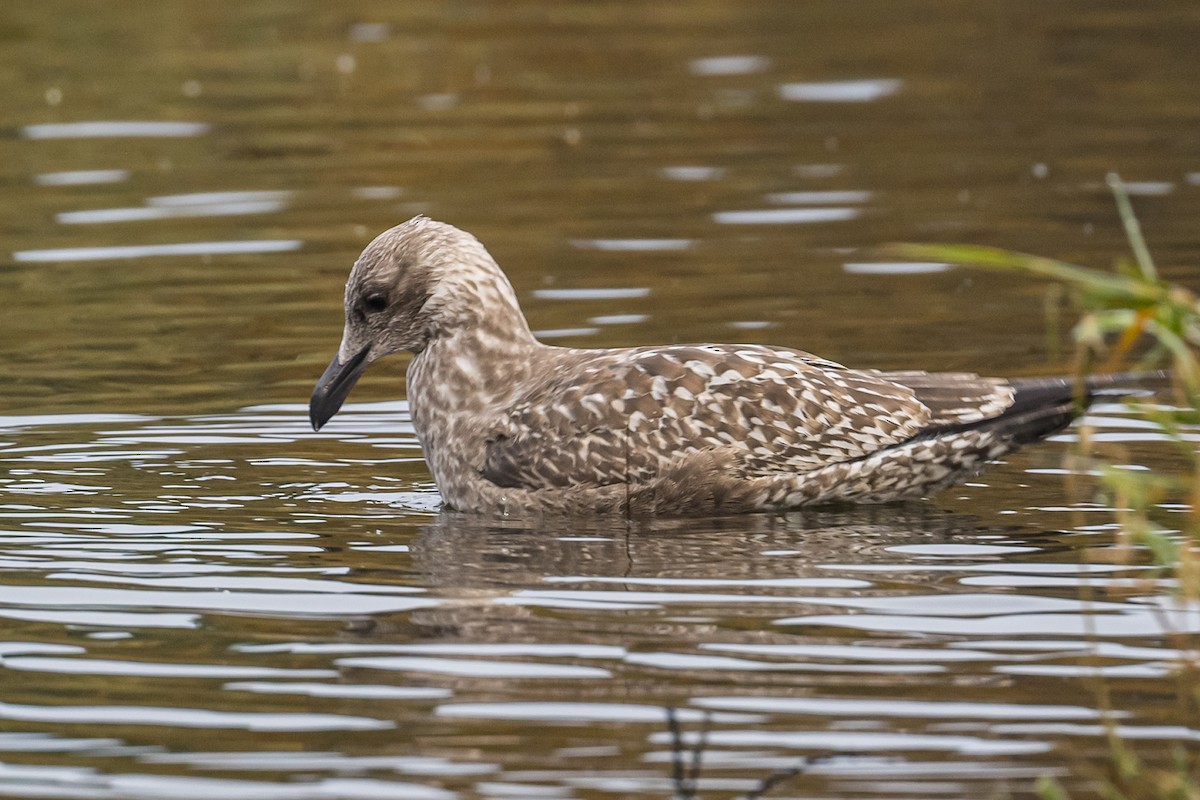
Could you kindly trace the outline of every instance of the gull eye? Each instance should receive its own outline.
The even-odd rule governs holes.
[[[386,295],[378,293],[367,295],[363,302],[363,306],[368,313],[377,313],[386,309],[388,305],[388,299]]]

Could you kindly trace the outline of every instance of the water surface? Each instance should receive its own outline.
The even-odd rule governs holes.
[[[873,249],[886,241],[973,241],[1106,266],[1125,248],[1103,175],[1113,169],[1127,178],[1163,275],[1189,285],[1196,281],[1200,100],[1192,62],[1200,21],[1190,3],[1131,9],[1093,3],[791,2],[396,4],[364,1],[345,4],[13,4],[0,19],[3,115],[0,377],[0,795],[61,798],[669,798],[674,751],[704,742],[702,797],[739,797],[772,773],[814,762],[773,795],[834,798],[1029,796],[1037,776],[1055,775],[1084,797],[1111,724],[1152,759],[1200,738],[1170,681],[1200,622],[1146,566],[1113,558],[1113,510],[1064,489],[1065,435],[925,504],[698,521],[521,523],[442,514],[403,402],[402,357],[376,367],[320,435],[308,430],[304,402],[340,337],[340,286],[356,254],[377,232],[422,212],[476,232],[508,270],[534,329],[554,344],[609,346],[666,341],[760,341],[798,347],[859,366],[1040,374],[1066,369],[1044,333],[1044,287],[937,264],[896,264]],[[1161,435],[1109,404],[1088,419],[1120,464],[1162,470],[1176,461]]]

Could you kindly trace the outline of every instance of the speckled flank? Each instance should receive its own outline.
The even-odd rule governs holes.
[[[414,425],[445,503],[455,509],[493,514],[543,513],[701,514],[776,509],[835,502],[880,502],[925,496],[974,474],[989,460],[1065,426],[1073,416],[1072,385],[1066,380],[1009,381],[966,374],[853,370],[798,350],[757,345],[688,345],[599,350],[552,347],[534,340],[506,277],[474,236],[421,216],[382,234],[366,249],[352,271],[346,290],[346,327],[339,359],[344,362],[369,347],[368,362],[400,349],[414,352],[407,383]]]

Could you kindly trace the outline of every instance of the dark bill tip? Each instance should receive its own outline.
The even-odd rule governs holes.
[[[345,363],[340,362],[336,355],[316,384],[309,404],[310,420],[314,431],[319,431],[338,411],[353,387],[366,368],[369,345],[361,350]]]

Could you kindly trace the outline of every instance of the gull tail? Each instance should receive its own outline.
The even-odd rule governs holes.
[[[1167,371],[1118,373],[1090,376],[1081,385],[1074,377],[1034,378],[1019,378],[1008,381],[1014,392],[1012,403],[1000,414],[969,422],[940,426],[923,430],[916,439],[938,438],[956,433],[986,431],[1007,443],[1008,450],[1041,440],[1065,428],[1099,398],[1114,398],[1151,393],[1171,378]]]

